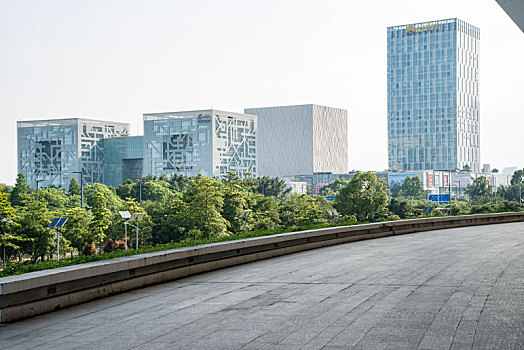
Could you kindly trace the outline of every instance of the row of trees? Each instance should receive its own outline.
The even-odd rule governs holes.
[[[60,238],[61,254],[89,254],[123,248],[124,222],[118,212],[145,213],[145,217],[140,223],[139,245],[151,245],[188,240],[200,240],[239,234],[243,231],[293,229],[327,224],[335,220],[339,222],[357,221],[361,222],[418,216],[429,203],[422,201],[422,186],[418,177],[408,178],[403,183],[389,188],[371,172],[356,174],[352,180],[340,179],[322,189],[324,195],[335,195],[335,202],[328,202],[324,196],[314,196],[291,194],[284,181],[278,178],[260,177],[239,178],[235,173],[229,173],[221,179],[198,176],[190,178],[181,175],[153,177],[149,176],[135,182],[129,181],[115,188],[99,184],[86,185],[84,189],[85,207],[81,206],[80,187],[76,179],[72,179],[68,190],[49,186],[36,191],[27,185],[23,174],[19,174],[14,189],[0,188],[0,216],[6,219],[1,221],[2,247],[9,257],[28,258],[32,263],[51,258],[55,255],[56,232],[47,228],[53,217],[68,217]],[[484,205],[491,189],[484,178],[478,178],[467,190],[472,203],[453,203],[453,214],[495,209],[489,208],[474,209],[471,205]],[[524,170],[515,174],[511,185],[499,191],[498,198],[507,208],[512,209],[503,198],[516,198],[515,189],[524,176]],[[136,245],[133,234],[127,243],[130,247]],[[339,216],[333,217],[333,208],[338,211]],[[513,210],[518,209],[518,204],[513,203]],[[388,202],[388,190],[392,196]]]

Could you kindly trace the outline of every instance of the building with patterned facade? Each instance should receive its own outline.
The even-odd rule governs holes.
[[[459,19],[448,19],[435,21],[390,27],[387,30],[387,38],[388,166],[390,170],[402,170],[406,171],[440,169],[463,169],[466,165],[476,172],[480,170],[479,70],[479,46],[480,36],[479,29]]]
[[[312,104],[304,105],[286,106],[245,109],[244,113],[256,115],[258,120],[258,176],[292,177],[298,175],[311,175],[315,173],[325,173],[342,174],[348,172],[348,119],[346,110]]]
[[[37,187],[37,182],[40,187],[50,185],[67,188],[72,177],[75,177],[80,180],[80,174],[74,172],[82,172],[84,183],[88,184],[97,182],[104,183],[104,147],[100,141],[105,138],[128,136],[129,124],[78,118],[25,121],[17,121],[18,151],[18,171],[24,173],[27,183],[33,187]]]
[[[144,175],[150,174],[158,176],[162,174],[181,174],[187,176],[195,176],[200,173],[205,176],[224,176],[228,171],[232,171],[242,176],[247,173],[258,174],[257,153],[257,118],[253,115],[229,112],[212,109],[195,111],[144,114],[144,156],[143,171]]]

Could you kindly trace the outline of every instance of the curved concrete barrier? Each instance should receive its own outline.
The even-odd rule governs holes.
[[[221,268],[301,251],[360,240],[424,231],[479,225],[516,222],[524,221],[524,212],[517,212],[447,217],[425,218],[329,228],[288,233],[269,236],[175,249],[47,270],[15,276],[0,278],[0,323],[8,323],[111,295],[196,274]]]

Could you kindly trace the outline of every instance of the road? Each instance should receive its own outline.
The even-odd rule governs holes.
[[[524,222],[425,232],[351,243],[289,255],[224,269],[99,300],[16,323],[0,327],[0,348],[7,349],[255,349],[524,349]]]

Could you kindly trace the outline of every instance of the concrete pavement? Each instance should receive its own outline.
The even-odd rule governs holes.
[[[0,349],[305,349],[524,349],[524,222],[425,232],[351,243],[289,255],[220,270],[103,299],[13,324],[0,326]]]

